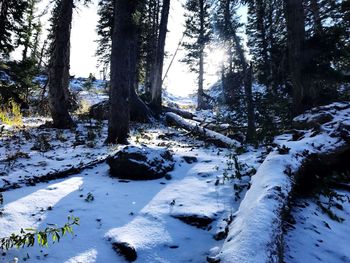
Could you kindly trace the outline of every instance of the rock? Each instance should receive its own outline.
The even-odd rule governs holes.
[[[99,120],[107,120],[109,117],[109,102],[108,100],[92,105],[89,111],[89,116],[94,119]]]
[[[158,179],[164,177],[168,172],[172,171],[174,167],[174,163],[172,155],[169,151],[164,148],[158,148],[156,149],[145,146],[140,147],[134,146],[126,146],[121,150],[112,155],[107,158],[107,163],[110,167],[110,175],[123,179],[138,180],[149,180]]]
[[[135,248],[128,243],[126,242],[116,242],[112,244],[114,250],[119,254],[123,256],[124,256],[127,261],[132,262],[136,260],[137,258],[137,253]]]
[[[183,222],[192,226],[194,226],[201,229],[208,229],[208,227],[214,220],[214,219],[204,215],[198,215],[195,214],[191,215],[173,215],[174,218],[178,219]]]
[[[197,157],[191,156],[184,156],[182,157],[186,163],[190,164],[194,163],[198,161]]]
[[[296,129],[300,129],[302,130],[320,127],[320,125],[324,124],[333,120],[333,115],[327,112],[319,112],[317,113],[312,115],[308,113],[298,116],[297,117],[293,119],[293,125]]]

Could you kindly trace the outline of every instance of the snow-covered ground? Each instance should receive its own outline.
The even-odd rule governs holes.
[[[137,262],[219,262],[271,262],[280,256],[273,253],[282,242],[282,215],[294,183],[292,176],[311,152],[317,154],[344,146],[344,142],[337,134],[349,126],[350,106],[346,103],[336,103],[321,109],[321,114],[326,113],[326,121],[319,129],[299,130],[279,136],[275,139],[276,148],[264,149],[247,146],[239,149],[223,149],[193,138],[188,132],[167,127],[159,122],[148,125],[133,124],[130,141],[131,145],[168,148],[172,153],[175,161],[175,169],[162,179],[150,181],[129,181],[110,177],[108,165],[103,160],[119,148],[104,144],[107,132],[107,122],[77,121],[77,128],[64,131],[41,127],[49,119],[41,118],[24,118],[24,127],[16,128],[2,125],[0,137],[0,188],[3,193],[4,203],[0,210],[0,238],[7,237],[13,233],[20,233],[21,228],[32,228],[43,229],[51,224],[64,225],[69,215],[80,218],[80,226],[74,226],[74,234],[65,236],[58,244],[49,243],[49,247],[32,247],[3,251],[0,262],[9,262],[16,257],[22,262],[126,262],[113,248],[113,244],[126,242],[137,250]],[[291,212],[297,223],[284,236],[285,253],[284,262],[348,262],[350,257],[346,249],[350,243],[346,234],[349,230],[350,208],[348,199],[336,213],[346,221],[338,223],[319,211],[319,207],[313,200],[297,198]],[[79,99],[87,101],[91,105],[107,98],[103,83],[97,83],[97,88],[91,90],[81,89],[84,80],[72,80],[72,89],[79,92]],[[180,108],[194,112],[196,101],[192,98],[184,98],[165,93],[165,99],[170,106],[177,104]],[[197,116],[191,123],[200,123],[205,120],[215,124],[225,112],[211,111],[196,112]],[[48,178],[46,183],[40,183],[38,179],[57,172],[85,166],[92,163],[92,165],[69,176],[55,180]],[[319,118],[318,113],[309,112],[296,119],[302,122]]]
[[[288,230],[285,236],[285,262],[295,263],[304,262],[350,262],[350,252],[349,248],[350,244],[349,234],[350,228],[350,192],[338,190],[335,190],[337,194],[342,196],[343,201],[336,201],[337,205],[331,207],[332,213],[337,216],[340,221],[331,218],[326,212],[322,210],[317,200],[321,201],[323,206],[327,207],[329,203],[329,198],[324,196],[317,198],[297,198],[294,202],[291,214],[296,222],[288,226]]]
[[[74,236],[68,235],[57,244],[50,244],[48,248],[41,248],[36,245],[32,248],[14,249],[3,254],[0,261],[7,262],[16,257],[27,262],[126,262],[112,248],[112,243],[116,241],[127,242],[136,248],[139,262],[206,262],[206,257],[218,250],[223,241],[213,239],[218,232],[223,232],[231,215],[236,211],[249,183],[250,177],[246,176],[241,179],[231,178],[235,171],[231,150],[217,148],[183,135],[174,129],[164,127],[138,126],[132,131],[132,144],[146,144],[150,146],[164,146],[171,150],[176,161],[175,170],[170,173],[171,178],[151,181],[126,181],[109,177],[108,166],[104,163],[67,178],[38,184],[4,192],[3,214],[0,218],[0,237],[5,237],[13,233],[19,233],[21,228],[35,228],[42,229],[53,223],[61,226],[65,224],[70,214],[80,218],[80,226],[74,227]],[[20,184],[23,177],[37,176],[83,162],[88,162],[95,158],[100,158],[114,150],[102,144],[106,134],[105,123],[96,139],[96,148],[89,148],[87,139],[80,145],[72,147],[76,140],[74,131],[68,131],[57,136],[57,131],[32,127],[25,132],[34,138],[25,139],[22,133],[16,131],[20,138],[18,143],[7,142],[7,147],[0,147],[2,159],[10,152],[20,151],[29,155],[29,159],[18,158],[1,179]],[[253,150],[239,156],[239,161],[245,164],[241,171],[258,168],[261,150]],[[46,152],[29,150],[41,132],[45,132],[52,147]],[[214,220],[202,229],[185,223],[177,218],[195,216],[202,218]],[[85,126],[90,124],[80,124],[78,128],[82,138],[86,138],[88,130]],[[198,162],[187,164],[182,156],[195,156]],[[93,196],[93,200],[88,202],[87,195]],[[7,139],[1,139],[5,142],[13,139],[12,135]],[[60,137],[67,138],[65,142],[59,141]],[[24,122],[29,126],[33,119]]]

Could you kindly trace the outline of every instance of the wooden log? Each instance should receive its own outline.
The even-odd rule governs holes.
[[[176,114],[184,118],[189,119],[193,119],[197,116],[195,114],[182,110],[174,108],[163,106],[163,111],[166,112],[171,112]]]
[[[193,134],[198,136],[202,138],[206,141],[210,142],[219,147],[229,148],[232,147],[237,147],[241,145],[240,142],[237,141],[221,134],[203,127],[199,126],[196,122],[192,122],[187,120],[176,114],[171,112],[167,112],[169,113],[166,113],[166,120],[168,124],[185,129]]]

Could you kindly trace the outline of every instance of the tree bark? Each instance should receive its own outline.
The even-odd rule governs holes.
[[[171,112],[167,112],[169,113],[166,113],[166,121],[171,125],[182,128],[188,131],[197,136],[199,136],[205,139],[205,141],[212,143],[217,146],[220,147],[230,148],[233,147],[237,147],[241,145],[238,141],[235,140],[216,132],[200,126],[197,124],[193,122],[188,121],[176,114]]]
[[[305,40],[305,25],[303,5],[303,0],[285,0],[284,4],[287,27],[288,50],[289,62],[289,68],[292,81],[293,91],[294,115],[298,115],[310,107],[310,103],[311,104],[307,86],[306,87],[307,82],[305,74],[303,74],[304,65],[303,56],[303,52]]]
[[[163,106],[163,111],[166,112],[171,112],[176,114],[186,119],[191,119],[191,120],[195,117],[197,116],[193,114],[193,113],[179,109]]]
[[[136,73],[137,69],[136,65],[137,57],[137,35],[139,23],[137,16],[138,6],[141,2],[138,0],[131,1],[127,0],[117,0],[115,4],[114,15],[114,27],[112,41],[111,67],[110,114],[108,128],[108,134],[107,143],[126,143],[129,133],[130,111],[130,107],[129,103],[130,99],[130,90],[134,88],[136,77]]]
[[[137,94],[136,91],[135,87],[130,88],[130,120],[138,122],[147,123],[151,122],[152,116],[151,112],[147,105],[143,102]]]
[[[162,108],[162,75],[163,71],[164,53],[165,43],[167,31],[168,18],[169,14],[170,4],[170,0],[163,0],[163,4],[162,8],[160,25],[159,32],[157,48],[156,55],[155,69],[153,71],[154,76],[151,76],[151,92],[152,90],[151,107],[157,114],[161,112]]]
[[[61,0],[57,7],[58,9],[58,18],[54,26],[53,31],[54,39],[53,39],[49,69],[49,95],[50,109],[53,120],[53,126],[57,128],[69,128],[74,125],[73,121],[68,111],[68,95],[70,56],[70,38],[73,6],[73,0]]]
[[[198,102],[197,109],[199,110],[205,108],[205,103],[203,94],[204,94],[203,84],[204,82],[204,33],[205,27],[204,22],[205,24],[204,11],[204,0],[199,0],[199,5],[200,11],[199,16],[200,14],[200,32],[199,41],[198,41],[200,46],[199,55],[199,67],[198,88]]]

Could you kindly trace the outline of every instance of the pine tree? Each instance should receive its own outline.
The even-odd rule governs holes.
[[[50,47],[49,78],[49,98],[51,115],[53,120],[53,126],[57,128],[71,128],[74,124],[69,112],[69,89],[68,91],[69,83],[70,50],[70,43],[71,25],[74,5],[72,0],[58,0],[53,10],[53,15],[51,21],[52,25],[51,34],[52,41]]]
[[[96,40],[97,44],[97,48],[96,55],[98,59],[99,66],[103,66],[103,69],[108,69],[110,66],[110,60],[112,44],[111,42],[112,38],[113,26],[113,13],[115,2],[115,0],[100,0],[98,3],[98,14],[99,18],[96,29],[98,35],[98,39]]]
[[[233,93],[238,93],[239,89],[242,85],[244,88],[244,93],[245,97],[244,100],[246,104],[247,120],[248,125],[247,129],[246,140],[249,142],[254,142],[256,137],[255,124],[255,115],[253,102],[252,85],[252,68],[246,57],[241,38],[239,36],[239,29],[241,26],[238,21],[239,19],[236,13],[237,7],[234,1],[226,0],[220,0],[217,12],[216,21],[217,32],[219,33],[219,39],[223,40],[229,54],[228,69],[227,74],[224,70],[223,74],[224,84],[229,86],[228,82],[235,80],[239,80],[239,83]]]
[[[183,45],[187,52],[185,59],[182,60],[188,64],[191,72],[195,72],[198,76],[198,109],[203,109],[207,107],[205,100],[205,95],[203,87],[204,79],[204,73],[205,53],[205,49],[210,41],[212,32],[211,28],[209,12],[210,5],[208,0],[187,0],[185,7],[187,11],[185,24],[186,26],[185,36],[189,39],[189,42],[184,42]]]
[[[0,0],[0,56],[8,57],[10,53],[18,46],[13,41],[13,37],[18,37],[23,30],[23,22],[24,14],[28,4],[26,0]]]
[[[110,101],[110,105],[111,107],[108,128],[108,134],[107,143],[126,143],[129,131],[130,111],[130,107],[129,103],[130,97],[130,90],[134,88],[136,78],[137,60],[138,31],[140,27],[140,22],[142,6],[142,1],[140,0],[131,1],[127,0],[116,0],[114,11],[114,18],[112,43],[111,66],[111,78]]]
[[[39,29],[40,25],[40,21],[36,21],[35,13],[36,11],[36,6],[39,2],[39,0],[29,0],[27,8],[25,13],[25,24],[23,27],[23,32],[20,36],[18,40],[18,44],[23,46],[22,59],[23,61],[27,59],[29,51],[34,46],[33,39],[32,39],[36,30]],[[39,36],[40,35],[35,36],[38,38]],[[36,33],[38,34],[38,30]]]
[[[161,15],[161,19],[159,27],[158,39],[156,52],[151,75],[151,91],[152,93],[151,104],[155,112],[160,113],[162,109],[162,77],[163,67],[165,42],[166,38],[167,30],[168,19],[170,6],[170,0],[163,0]]]
[[[242,76],[239,72],[241,68],[239,60],[235,54],[234,34],[239,30],[242,26],[236,13],[236,7],[231,0],[219,0],[216,8],[214,17],[213,17],[217,42],[225,49],[226,58],[223,62],[221,72],[221,77],[225,98],[226,103],[232,107],[236,107],[240,105],[241,89],[243,82]]]

